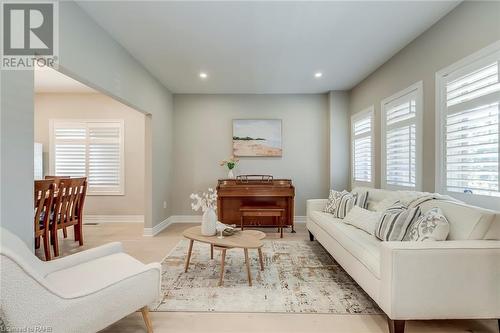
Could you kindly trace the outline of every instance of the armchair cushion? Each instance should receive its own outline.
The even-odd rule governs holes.
[[[102,257],[50,273],[45,277],[45,281],[48,287],[56,291],[66,298],[72,298],[90,294],[120,282],[125,279],[140,273],[146,270],[146,266],[132,257],[124,253],[117,253]]]
[[[123,252],[123,248],[121,242],[112,242],[81,252],[76,253],[65,257],[46,262],[42,265],[42,269],[45,277],[46,276],[51,273],[87,262],[91,261],[95,259],[117,253]]]

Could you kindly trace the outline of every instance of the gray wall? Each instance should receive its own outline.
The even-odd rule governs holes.
[[[350,166],[349,159],[350,153],[349,100],[349,96],[348,92],[342,91],[331,91],[328,96],[329,100],[329,124],[330,128],[329,147],[330,188],[341,191],[349,188],[349,172]]]
[[[59,59],[61,72],[115,98],[137,110],[151,115],[151,163],[146,162],[151,174],[145,188],[151,188],[151,200],[145,208],[146,222],[144,227],[152,227],[170,216],[170,198],[172,174],[171,164],[173,149],[173,102],[171,93],[162,85],[118,43],[105,31],[99,26],[74,2],[59,2]],[[22,238],[29,246],[33,244],[32,206],[33,186],[33,71],[1,71],[1,149],[1,225],[11,230]],[[167,201],[167,208],[163,209],[163,201]]]
[[[145,115],[103,94],[75,93],[43,93],[35,95],[35,120],[34,133],[35,141],[43,144],[44,160],[44,174],[50,174],[49,166],[50,162],[50,138],[49,123],[51,119],[75,119],[79,120],[88,119],[92,120],[101,119],[118,119],[124,121],[124,166],[125,172],[124,176],[125,188],[124,195],[93,195],[89,194],[85,202],[85,214],[96,215],[144,215],[144,209],[145,135]]]
[[[329,160],[328,143],[329,139],[328,96],[324,94],[310,95],[174,95],[175,125],[174,169],[175,173],[173,196],[173,215],[185,214],[192,215],[196,213],[191,210],[189,196],[191,192],[205,190],[216,185],[218,179],[227,177],[227,169],[219,166],[219,162],[232,154],[232,119],[241,118],[257,119],[261,118],[282,119],[283,157],[262,157],[242,158],[235,174],[270,174],[277,178],[291,178],[296,188],[296,208],[295,215],[305,215],[305,200],[311,198],[323,198],[327,195],[329,187]]]
[[[33,180],[34,174],[33,149],[33,89],[34,79],[32,71],[0,71],[0,84],[1,88],[0,105],[0,225],[17,235],[31,247],[33,246]]]
[[[173,102],[171,93],[162,85],[118,43],[89,17],[78,5],[72,2],[60,2],[59,8],[60,14],[60,60],[62,72],[81,81],[89,86],[117,99],[135,109],[145,113],[151,114],[151,164],[146,159],[146,169],[151,168],[151,174],[147,181],[152,184],[145,184],[145,189],[151,188],[151,202],[146,201],[145,214],[145,227],[152,227],[166,219],[170,214],[170,198],[172,174],[171,166],[173,147]],[[163,208],[163,201],[167,201],[167,208]]]
[[[351,115],[358,112],[373,104],[375,108],[375,144],[376,148],[375,155],[376,164],[375,175],[375,186],[380,188],[381,156],[380,139],[380,104],[382,99],[386,98],[418,81],[423,80],[423,105],[424,109],[423,120],[424,127],[423,140],[423,191],[435,191],[435,73],[439,70],[500,39],[500,2],[464,2],[407,46],[368,77],[351,90],[350,97],[350,107]]]

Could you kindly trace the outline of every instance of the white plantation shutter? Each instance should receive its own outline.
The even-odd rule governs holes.
[[[352,143],[352,177],[354,182],[371,183],[373,182],[372,176],[373,160],[373,110],[370,109],[353,116],[351,123]]]
[[[58,126],[54,126],[53,130],[54,146],[54,168],[53,168],[55,175],[62,175],[72,177],[86,177],[86,128],[84,123],[59,123]]]
[[[500,92],[499,69],[500,51],[492,56],[479,60],[474,63],[446,75],[442,81],[443,101],[442,100],[444,151],[443,157],[444,163],[443,181],[446,191],[470,194],[500,197],[499,171],[500,103]]]
[[[51,159],[53,173],[58,176],[88,177],[88,194],[104,194],[108,195],[123,194],[123,173],[124,169],[123,162],[123,121],[80,121],[76,122],[54,121],[52,125],[53,136],[52,161]]]
[[[420,160],[419,151],[420,140],[418,140],[417,131],[420,131],[420,109],[422,84],[418,83],[383,101],[381,106],[382,110],[382,173],[382,180],[384,187],[388,188],[395,187],[418,189],[419,185],[419,179],[418,172]]]

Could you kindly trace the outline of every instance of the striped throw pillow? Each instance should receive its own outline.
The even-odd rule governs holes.
[[[383,213],[377,225],[375,232],[376,237],[383,241],[401,241],[407,237],[413,223],[418,219],[421,214],[420,207],[410,208],[398,201]]]
[[[368,201],[368,191],[364,191],[357,193],[356,207],[357,206],[364,209],[368,208],[367,207]]]
[[[335,209],[334,214],[333,212],[334,217],[338,218],[343,219],[356,203],[357,198],[357,194],[354,193],[354,194],[347,191],[343,191],[339,197],[335,200]]]

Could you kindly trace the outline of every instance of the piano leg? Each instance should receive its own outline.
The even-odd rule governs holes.
[[[291,233],[296,233],[295,228],[294,230],[294,225],[292,225],[292,228]]]

